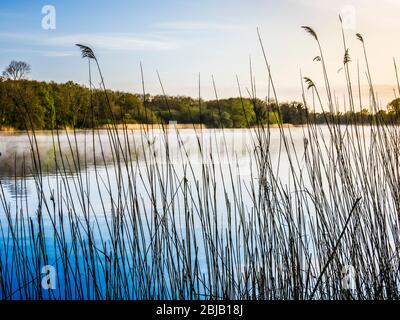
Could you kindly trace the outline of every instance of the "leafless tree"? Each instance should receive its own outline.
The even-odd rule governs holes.
[[[23,61],[11,61],[11,62],[8,67],[4,70],[3,75],[6,78],[14,80],[20,80],[25,78],[31,71],[31,66],[27,63]]]

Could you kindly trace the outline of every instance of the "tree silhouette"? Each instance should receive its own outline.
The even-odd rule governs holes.
[[[27,63],[23,61],[11,61],[11,62],[8,67],[4,70],[3,75],[6,78],[13,80],[20,80],[25,78],[31,71],[31,66]]]

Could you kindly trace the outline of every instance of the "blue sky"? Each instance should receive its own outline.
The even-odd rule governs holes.
[[[259,96],[264,97],[267,91],[266,72],[257,38],[256,27],[260,28],[271,66],[280,99],[302,99],[299,72],[314,79],[317,85],[321,84],[320,65],[311,60],[317,55],[317,47],[311,38],[301,30],[300,25],[310,25],[316,30],[324,47],[333,86],[340,96],[343,90],[344,74],[337,72],[344,57],[338,16],[340,12],[350,20],[346,30],[352,60],[353,76],[356,77],[356,61],[360,58],[360,66],[364,72],[361,48],[353,36],[357,32],[362,33],[366,39],[374,81],[384,102],[392,97],[392,89],[395,79],[392,64],[392,57],[397,55],[400,64],[400,47],[398,43],[400,0],[372,1],[368,0],[320,1],[304,0],[262,1],[216,0],[191,1],[187,0],[133,1],[122,0],[111,1],[99,0],[1,1],[0,6],[0,69],[4,68],[11,60],[24,60],[30,63],[33,71],[29,78],[61,82],[71,80],[84,84],[88,83],[86,65],[74,44],[78,42],[90,45],[96,53],[101,64],[109,88],[140,93],[141,88],[139,63],[143,63],[147,91],[151,93],[160,93],[156,70],[160,72],[167,94],[197,95],[197,76],[201,74],[202,95],[206,98],[213,98],[211,76],[214,75],[220,97],[238,95],[235,76],[238,75],[244,91],[249,85],[249,57],[251,56]],[[42,7],[46,5],[52,5],[56,10],[56,30],[44,30],[41,24],[43,16]]]

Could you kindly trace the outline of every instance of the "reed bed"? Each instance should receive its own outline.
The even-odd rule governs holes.
[[[27,130],[31,148],[28,171],[25,163],[21,164],[22,178],[15,176],[15,181],[21,181],[21,194],[28,174],[34,182],[35,207],[22,196],[9,199],[0,179],[0,297],[5,300],[20,299],[189,299],[399,299],[399,277],[400,205],[399,182],[400,130],[398,126],[379,120],[359,126],[353,118],[345,125],[336,124],[333,111],[339,107],[331,89],[322,49],[316,33],[309,27],[303,27],[317,41],[318,55],[315,62],[321,64],[327,103],[310,78],[306,78],[303,99],[308,109],[322,108],[326,115],[326,125],[316,125],[310,111],[307,124],[301,128],[300,145],[293,133],[295,129],[281,125],[275,129],[263,124],[246,130],[251,142],[247,150],[249,175],[242,174],[237,156],[231,152],[227,129],[208,130],[194,127],[195,144],[188,145],[181,130],[166,124],[156,130],[145,124],[134,132],[113,122],[105,130],[95,129],[85,133],[85,142],[90,148],[79,149],[76,131],[57,129],[51,132],[54,166],[50,179],[44,171],[35,133],[29,125],[27,106],[20,105],[21,112],[26,112]],[[344,56],[343,66],[348,92],[347,99],[352,110],[364,107],[355,105],[356,95],[350,77],[350,57],[343,32]],[[84,57],[99,74],[105,100],[107,93],[98,60],[90,48],[80,45]],[[270,97],[278,101],[268,59],[259,35],[270,91]],[[367,60],[364,39],[357,35],[365,51],[366,73],[371,93],[371,108],[377,110],[377,104]],[[43,281],[50,272],[43,266],[53,266],[55,270],[55,289],[44,289]],[[252,81],[248,94],[256,100],[256,84]],[[278,138],[279,149],[272,151],[271,139]],[[68,137],[68,149],[60,143],[60,136]],[[193,161],[193,147],[198,155],[198,162]],[[310,105],[306,98],[309,92],[313,98]],[[238,80],[238,93],[243,94]]]

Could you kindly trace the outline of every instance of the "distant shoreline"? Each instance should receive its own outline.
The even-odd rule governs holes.
[[[128,130],[137,131],[145,129],[156,130],[163,129],[163,127],[169,129],[173,129],[175,128],[180,130],[201,129],[218,129],[220,128],[207,127],[203,124],[181,124],[166,124],[165,125],[159,124],[117,124],[116,126],[110,125],[102,125],[95,129],[98,130],[104,130],[111,129],[115,127],[117,130],[121,130],[125,129]],[[0,129],[0,133],[22,133],[26,130],[21,130],[10,127],[4,127]],[[287,123],[288,124],[277,125],[279,124],[270,124],[269,128],[280,128],[278,127],[288,128],[306,126],[304,125],[295,125]],[[92,131],[92,128],[75,128],[76,131]],[[250,128],[244,127],[240,127],[238,128],[224,128],[225,130],[246,129]],[[34,132],[51,132],[52,130],[48,130],[38,129]],[[67,127],[66,130],[69,131],[73,131],[73,128]],[[65,128],[59,128],[58,131],[65,131]],[[263,127],[268,128],[268,124]],[[251,127],[250,129],[252,129],[256,127]],[[52,131],[57,131],[55,129]]]
[[[176,123],[178,124],[147,124],[116,124],[117,129],[137,130],[144,129],[159,129],[166,128],[171,129],[169,128],[184,129],[220,129],[213,127],[208,127],[203,124],[182,124]],[[279,128],[280,126],[285,128],[290,127],[295,127],[295,125],[287,123],[288,124],[277,125],[279,124],[270,124],[269,127],[272,128]],[[104,125],[99,127],[99,129],[105,129],[115,127],[111,125]],[[233,128],[223,128],[226,129],[250,129],[245,127],[240,127],[236,128],[232,127]],[[264,125],[265,129],[269,125]],[[250,128],[255,128],[254,126]]]

